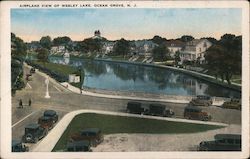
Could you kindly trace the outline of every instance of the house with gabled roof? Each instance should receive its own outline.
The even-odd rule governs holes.
[[[170,56],[173,57],[174,57],[177,51],[181,52],[180,51],[185,47],[185,43],[179,40],[168,40],[166,43],[166,47],[167,47],[170,53]]]
[[[212,46],[212,43],[206,39],[194,39],[194,40],[187,42],[184,48],[180,52],[180,56],[181,62],[186,61],[198,61],[199,63],[203,63],[205,60],[204,56],[208,48]]]

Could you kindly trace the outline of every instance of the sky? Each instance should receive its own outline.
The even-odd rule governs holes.
[[[241,9],[235,8],[171,8],[141,8],[131,9],[125,8],[119,9],[113,8],[109,9],[105,8],[87,8],[83,9],[11,9],[11,31],[26,42],[41,40],[40,37],[49,35],[52,39],[56,37],[64,36],[68,36],[73,40],[82,40],[93,36],[95,30],[100,30],[102,36],[110,40],[115,40],[123,38],[128,40],[149,39],[156,35],[170,39],[180,38],[183,35],[191,35],[196,38],[207,37],[212,37],[219,39],[224,33],[229,33],[237,35],[241,35],[241,21],[242,17],[241,13]]]

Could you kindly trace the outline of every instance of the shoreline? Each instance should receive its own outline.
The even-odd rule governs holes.
[[[168,66],[159,65],[155,64],[151,64],[138,62],[132,62],[128,61],[116,60],[104,59],[96,58],[93,60],[109,62],[123,63],[137,65],[141,65],[155,67],[160,68],[171,69],[171,70],[179,72],[192,76],[213,84],[222,86],[222,87],[231,89],[235,91],[237,91],[241,93],[241,85],[239,84],[233,83],[230,85],[229,85],[225,82],[222,83],[221,81],[215,79],[215,77],[208,75],[200,73],[193,71],[180,68]]]

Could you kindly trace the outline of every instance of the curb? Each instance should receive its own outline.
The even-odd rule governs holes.
[[[90,110],[87,109],[83,110],[77,110],[69,113],[65,115],[49,133],[32,151],[37,152],[51,152],[62,135],[67,128],[70,123],[75,116],[84,113],[94,113],[108,115],[118,116],[135,117],[147,119],[151,119],[168,121],[179,122],[189,123],[200,124],[208,125],[223,126],[228,126],[228,124],[221,123],[215,122],[210,122],[191,120],[184,119],[170,118],[164,117],[164,118],[153,116],[148,116],[132,114],[116,112],[105,111],[95,110]]]

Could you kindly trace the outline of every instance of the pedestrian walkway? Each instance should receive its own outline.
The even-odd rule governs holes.
[[[210,125],[223,126],[228,126],[228,124],[221,123],[215,122],[210,122],[191,120],[183,119],[162,117],[150,116],[139,115],[133,114],[124,113],[116,112],[105,111],[97,110],[90,110],[84,109],[86,110],[79,110],[71,112],[65,115],[58,123],[49,133],[41,142],[37,144],[38,145],[31,150],[31,151],[36,152],[51,152],[58,141],[72,120],[76,115],[84,113],[93,113],[109,115],[120,116],[135,117],[149,119],[161,120],[179,122],[191,123],[200,124]]]
[[[118,99],[138,100],[147,101],[169,102],[174,103],[188,103],[192,100],[193,96],[188,96],[162,95],[158,95],[146,93],[142,93],[136,92],[138,93],[132,92],[113,91],[101,90],[94,90],[92,93],[91,89],[81,90],[80,89],[73,86],[67,82],[64,82],[60,84],[65,87],[67,89],[75,93],[91,96],[107,98]],[[219,106],[223,104],[226,99],[224,98],[216,98],[218,97],[214,98],[213,105]]]

